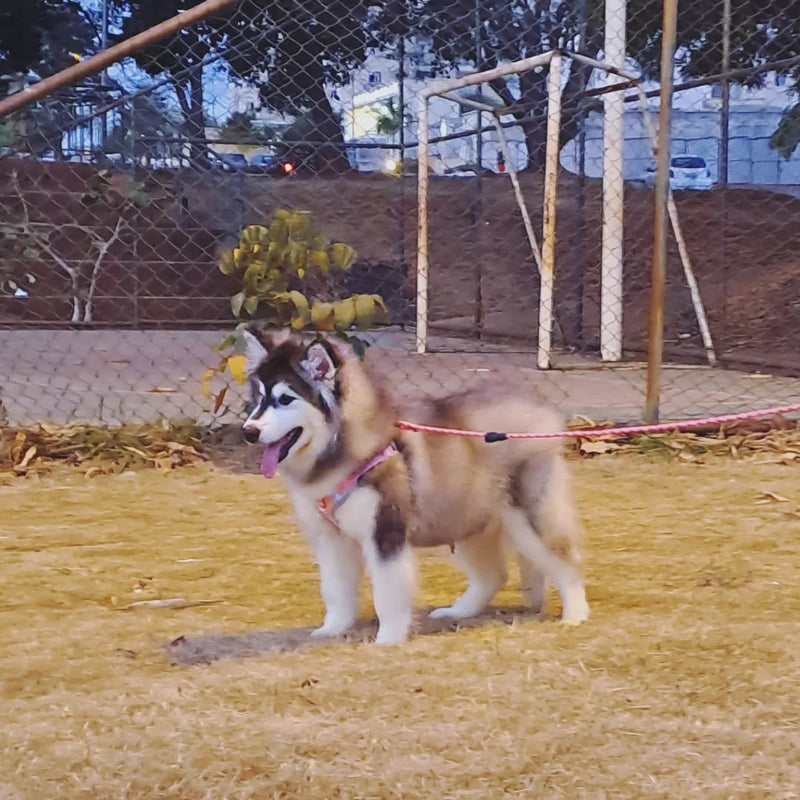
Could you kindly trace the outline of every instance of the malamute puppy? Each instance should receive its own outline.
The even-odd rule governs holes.
[[[468,576],[468,588],[451,606],[434,610],[431,616],[462,618],[476,615],[485,609],[507,578],[503,543],[517,551],[525,604],[542,613],[549,579],[562,597],[562,621],[575,625],[590,614],[578,565],[581,529],[559,440],[511,440],[488,444],[481,439],[401,431],[394,425],[399,418],[385,389],[371,377],[354,352],[321,336],[311,340],[285,333],[268,336],[253,330],[244,333],[253,408],[242,428],[247,442],[264,446],[260,471],[271,479],[280,468],[301,526],[311,543],[319,566],[325,618],[315,635],[332,636],[345,632],[356,620],[358,586],[364,564],[371,579],[374,605],[379,622],[378,643],[405,641],[411,627],[415,574],[411,547],[449,545]],[[559,415],[524,399],[501,394],[475,394],[425,402],[412,418],[416,422],[460,429],[543,432],[560,430],[563,422]]]

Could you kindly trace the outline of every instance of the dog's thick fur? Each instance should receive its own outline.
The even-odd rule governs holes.
[[[247,364],[253,396],[253,409],[243,426],[246,440],[266,446],[262,470],[270,478],[279,464],[301,526],[309,538],[318,561],[326,615],[317,635],[339,635],[353,625],[357,610],[357,589],[364,563],[371,578],[374,603],[379,622],[378,642],[389,643],[405,640],[411,627],[415,572],[411,547],[450,545],[468,577],[468,588],[451,606],[434,610],[431,616],[461,618],[481,613],[506,581],[504,542],[517,552],[525,604],[543,613],[548,579],[561,594],[563,622],[575,624],[587,619],[589,611],[578,566],[581,529],[559,440],[511,440],[489,444],[480,439],[401,431],[395,427],[398,416],[385,391],[347,346],[318,337],[312,341],[291,333],[268,337],[249,330],[245,335]],[[411,418],[418,422],[460,429],[547,432],[562,429],[561,416],[526,399],[497,393],[460,396],[422,403]],[[394,440],[400,452],[367,472],[335,513],[336,527],[319,513],[317,503]]]

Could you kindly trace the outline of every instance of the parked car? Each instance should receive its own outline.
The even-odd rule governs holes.
[[[177,170],[189,166],[190,163],[188,158],[173,155],[165,157],[143,157],[140,161],[142,165],[151,169],[156,170],[164,169],[167,170]]]
[[[215,158],[213,165],[227,171],[234,171],[246,169],[248,165],[247,159],[243,153],[214,153]]]
[[[269,175],[277,177],[287,177],[293,174],[295,170],[294,162],[286,158],[280,158],[275,154],[255,154],[247,166],[246,170],[248,173]]]
[[[710,170],[705,159],[700,156],[685,154],[672,157],[670,162],[669,181],[670,188],[674,190],[707,190],[712,188],[714,183]],[[646,171],[644,178],[645,186],[654,187],[657,167],[649,166]]]

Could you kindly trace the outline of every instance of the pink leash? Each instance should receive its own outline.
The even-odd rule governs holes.
[[[555,432],[525,433],[464,430],[426,425],[399,420],[395,425],[400,429],[408,431],[459,436],[484,439],[487,443],[517,439],[600,438],[614,436],[669,432],[724,424],[785,414],[800,411],[800,403],[731,414],[720,415],[696,419],[632,426],[623,426],[607,428],[587,428]]]

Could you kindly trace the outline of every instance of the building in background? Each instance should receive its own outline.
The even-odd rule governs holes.
[[[434,76],[433,57],[429,44],[423,36],[407,40],[404,62],[403,109],[400,108],[400,66],[397,56],[384,51],[372,50],[361,68],[352,71],[350,83],[329,89],[332,103],[341,112],[345,141],[350,145],[351,160],[358,169],[375,171],[389,154],[399,156],[400,127],[402,123],[404,142],[412,144],[417,141],[418,92],[437,79],[469,73],[474,67],[468,62],[458,64],[447,73]],[[478,113],[439,96],[429,100],[429,138],[445,138],[430,145],[431,168],[438,174],[475,174],[480,151],[481,169],[498,171],[498,146],[495,131],[483,133],[480,142],[475,134],[478,124]],[[505,130],[516,166],[521,169],[528,159],[522,129],[513,125]],[[391,133],[381,130],[380,120],[391,113],[391,109],[398,110],[397,130]],[[417,159],[416,148],[410,146],[405,152],[406,158]],[[494,94],[487,86],[480,89],[487,97]],[[382,143],[391,146],[384,149],[376,149],[373,145]],[[489,119],[484,115],[483,126],[489,125]],[[512,117],[503,117],[503,122],[513,122]],[[476,96],[477,89],[464,90]]]
[[[800,151],[787,161],[768,145],[785,109],[797,102],[797,95],[784,76],[769,73],[763,87],[751,89],[737,84],[730,85],[729,163],[728,180],[730,184],[763,185],[800,185]],[[373,49],[360,69],[353,71],[349,84],[329,88],[331,100],[341,113],[345,139],[351,146],[351,159],[359,169],[378,169],[382,159],[398,150],[366,148],[379,142],[397,146],[400,132],[382,133],[378,124],[391,104],[399,110],[399,62],[395,55]],[[431,138],[472,134],[431,145],[432,168],[441,174],[475,171],[480,147],[482,169],[497,171],[497,137],[493,131],[482,134],[480,146],[475,132],[478,114],[437,96],[429,104],[429,134]],[[718,180],[721,139],[721,87],[709,85],[675,93],[674,99],[672,155],[690,154],[705,158],[714,180]],[[406,44],[403,121],[404,142],[413,144],[417,137],[418,92],[433,80],[433,55],[423,36]],[[629,180],[641,180],[653,158],[638,102],[631,102],[625,116],[624,176]],[[602,177],[603,121],[601,113],[591,112],[586,119],[585,175],[595,178]],[[505,129],[515,166],[522,168],[528,161],[522,130],[514,124]],[[574,139],[562,149],[561,164],[567,171],[578,172],[578,142]],[[453,67],[451,75],[466,74],[474,68],[466,61]],[[658,100],[651,100],[650,109],[656,123]],[[600,85],[603,78],[595,73],[589,86]],[[407,158],[417,158],[413,147],[407,151]],[[481,90],[490,96],[492,90],[484,86]],[[659,88],[653,81],[645,89]],[[511,117],[503,117],[503,122],[514,122]]]
[[[728,183],[734,185],[800,185],[800,152],[787,161],[769,145],[769,140],[779,124],[783,111],[797,101],[797,95],[782,76],[771,73],[766,76],[764,87],[750,89],[740,85],[730,85],[730,102]],[[685,90],[674,94],[672,118],[672,156],[687,154],[699,156],[706,160],[714,182],[719,181],[719,166],[722,138],[721,115],[721,90],[718,84]],[[625,121],[624,174],[627,180],[640,181],[653,163],[652,152],[638,101],[632,101],[626,110]],[[601,113],[589,113],[586,123],[585,175],[599,179],[602,175],[603,141],[603,119]],[[578,144],[574,139],[564,147],[561,154],[561,165],[574,174],[579,171]],[[649,106],[654,126],[657,127],[658,100],[651,100]],[[657,83],[644,86],[647,90],[659,88]]]

